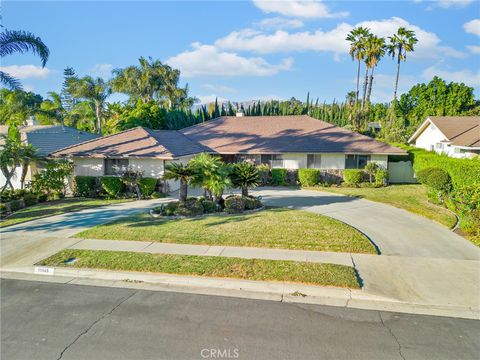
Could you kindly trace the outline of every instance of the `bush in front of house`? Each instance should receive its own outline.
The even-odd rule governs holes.
[[[24,206],[23,202],[20,200],[14,200],[10,202],[10,210],[11,212],[15,212],[23,208]]]
[[[286,183],[287,169],[279,168],[275,168],[271,170],[272,185],[277,186],[281,186],[286,185]]]
[[[375,173],[375,183],[380,186],[387,186],[389,177],[388,170],[384,169],[377,169]]]
[[[8,212],[7,205],[4,203],[0,203],[0,218],[5,218],[3,217],[7,216]]]
[[[110,198],[116,198],[120,196],[124,189],[124,184],[121,179],[121,178],[113,176],[101,176],[100,180],[103,190],[107,193]]]
[[[38,200],[38,196],[36,194],[30,193],[26,193],[23,198],[25,206],[27,207],[30,206],[37,204]]]
[[[261,164],[257,166],[257,168],[259,173],[260,181],[260,185],[262,186],[271,185],[272,181],[272,177],[271,170],[269,166],[265,164]]]
[[[362,181],[363,176],[363,172],[362,170],[354,169],[345,169],[343,175],[344,181],[346,185],[352,185],[356,186],[360,184]]]
[[[379,165],[375,162],[368,162],[365,167],[364,171],[368,174],[369,178],[369,182],[372,183],[374,178],[374,176],[379,168]]]
[[[245,197],[244,197],[237,195],[232,195],[234,196],[230,196],[225,199],[225,212],[232,214],[242,213],[245,209]]]
[[[320,181],[320,177],[321,173],[319,169],[312,169],[304,168],[298,170],[298,175],[299,181],[301,186],[313,186],[317,185]]]
[[[96,178],[93,176],[75,176],[74,181],[74,196],[81,197],[92,197],[92,198],[96,196],[95,186]]]
[[[439,168],[431,167],[419,171],[416,175],[418,181],[421,183],[426,185],[433,190],[439,192],[447,192],[451,191],[452,187],[451,176],[444,170]]]
[[[261,208],[263,206],[260,200],[259,199],[252,196],[247,196],[249,197],[244,197],[245,205],[245,210],[253,210]]]
[[[214,201],[206,199],[203,197],[202,197],[197,200],[200,202],[203,207],[204,211],[204,213],[212,213],[217,212],[222,210],[222,208],[219,204]]]
[[[145,177],[140,180],[138,186],[139,186],[142,197],[147,198],[152,196],[156,189],[158,179],[154,178]]]
[[[184,216],[191,217],[201,215],[204,213],[204,208],[201,202],[199,201],[195,198],[190,198],[183,202],[179,202],[176,209],[176,215],[180,216]]]

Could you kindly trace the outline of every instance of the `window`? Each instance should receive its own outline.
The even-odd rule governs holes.
[[[126,171],[129,165],[129,160],[127,159],[105,159],[105,175],[120,175],[125,171]]]
[[[370,160],[370,155],[346,155],[345,160],[345,168],[348,169],[364,169],[366,165]]]
[[[321,155],[317,154],[307,154],[307,168],[321,169]]]
[[[284,159],[283,158],[281,154],[262,154],[261,157],[261,164],[273,165],[272,164],[272,162],[276,161],[280,161]]]

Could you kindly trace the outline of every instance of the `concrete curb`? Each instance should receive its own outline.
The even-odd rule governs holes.
[[[234,279],[230,279],[133,272],[120,272],[103,270],[64,268],[59,267],[53,268],[28,266],[28,267],[0,269],[0,277],[10,279],[64,283],[80,285],[84,285],[138,289],[143,290],[180,292],[216,296],[235,297],[262,300],[277,301],[298,304],[312,304],[361,309],[388,311],[394,312],[453,317],[469,319],[480,319],[480,310],[462,307],[428,305],[408,303],[367,293],[363,290],[329,287],[314,286],[282,282],[268,282]],[[49,273],[38,273],[40,269]]]

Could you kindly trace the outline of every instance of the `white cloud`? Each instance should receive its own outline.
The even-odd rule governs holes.
[[[296,19],[290,19],[279,17],[275,17],[271,18],[267,18],[255,24],[257,26],[265,30],[293,29],[303,27],[304,25],[303,21]]]
[[[343,17],[348,16],[348,12],[331,13],[327,5],[318,0],[253,0],[254,5],[266,13],[277,13],[289,17],[312,18],[326,18]]]
[[[372,90],[372,102],[390,102],[393,97],[394,86],[396,75],[384,74],[379,73],[374,76],[374,80]],[[418,78],[410,75],[404,75],[400,74],[398,92],[398,96],[406,92],[413,86],[418,83]]]
[[[472,45],[471,46],[467,46],[468,49],[471,53],[476,54],[480,54],[480,46],[476,46]]]
[[[284,30],[279,30],[273,33],[267,33],[252,29],[246,29],[232,32],[225,37],[217,40],[214,44],[223,49],[245,51],[252,51],[260,53],[269,53],[299,51],[326,51],[345,55],[348,51],[349,45],[345,38],[349,31],[355,27],[347,23],[340,23],[334,29],[327,31],[318,30],[314,31],[296,32],[291,33]],[[400,27],[405,27],[414,31],[419,41],[416,46],[415,52],[408,56],[423,58],[433,58],[441,56],[463,57],[464,54],[448,46],[441,45],[441,41],[435,33],[429,32],[401,18],[395,17],[389,19],[366,21],[357,24],[354,26],[366,26],[379,36],[386,37],[391,36]]]
[[[0,70],[5,72],[14,77],[20,79],[35,78],[46,79],[51,72],[51,70],[47,68],[42,68],[41,66],[31,65],[11,65],[9,66],[0,66]]]
[[[95,64],[91,70],[90,72],[95,76],[101,77],[103,78],[107,78],[111,76],[111,73],[113,69],[113,65],[111,64]]]
[[[238,91],[234,88],[232,88],[224,85],[216,84],[203,84],[202,87],[208,90],[210,90],[216,92],[223,92],[232,93]]]
[[[464,29],[467,33],[470,33],[475,35],[480,36],[480,19],[475,19],[468,22],[463,25]]]
[[[278,64],[271,64],[261,57],[244,57],[240,56],[235,53],[222,51],[212,45],[206,45],[198,43],[192,43],[192,50],[188,50],[166,60],[166,62],[170,65],[181,70],[182,75],[186,77],[207,76],[223,76],[227,77],[240,76],[266,76],[273,75],[281,71],[290,69],[293,64],[293,58],[285,58]]]
[[[469,86],[476,87],[480,86],[480,70],[474,71],[467,69],[455,71],[444,70],[440,69],[435,66],[431,66],[422,71],[422,77],[427,80],[431,80],[435,75],[447,81],[451,81],[465,84]]]
[[[437,6],[439,6],[443,8],[463,8],[469,5],[474,1],[472,0],[439,0],[435,2],[439,5]]]
[[[228,101],[229,100],[218,96],[216,94],[212,94],[210,95],[204,95],[196,96],[199,100],[199,104],[205,104],[214,103],[217,98],[218,103],[220,104]]]

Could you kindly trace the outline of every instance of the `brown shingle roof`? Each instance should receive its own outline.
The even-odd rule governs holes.
[[[142,157],[149,158],[170,159],[201,152],[206,150],[203,147],[190,140],[178,131],[159,131],[138,127],[112,135],[106,136],[62,149],[52,153],[51,156],[58,157],[92,157],[96,158],[115,157]]]
[[[433,116],[428,119],[440,130],[453,145],[471,147],[480,147],[480,116],[457,116],[439,117]]]
[[[353,153],[376,154],[406,154],[404,150],[394,147],[359,134],[307,116],[245,116],[243,117],[223,117],[180,130],[184,134],[190,139],[216,152],[225,154],[230,153],[272,154],[279,153]]]

